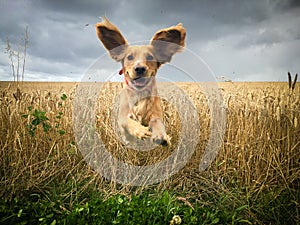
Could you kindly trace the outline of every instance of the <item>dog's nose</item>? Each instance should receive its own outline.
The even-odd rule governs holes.
[[[138,66],[140,67],[135,67],[135,69],[134,69],[137,75],[142,75],[146,72],[146,68],[143,66]]]

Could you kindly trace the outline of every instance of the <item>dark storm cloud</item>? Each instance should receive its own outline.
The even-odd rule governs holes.
[[[86,67],[98,56],[93,47],[99,44],[97,38],[95,38],[95,31],[93,25],[97,20],[97,16],[84,15],[82,5],[76,5],[75,1],[73,7],[63,8],[64,4],[55,5],[50,0],[51,4],[41,1],[24,1],[19,4],[11,2],[5,4],[5,10],[14,13],[10,14],[0,13],[1,25],[1,33],[0,37],[3,44],[8,38],[15,47],[20,41],[22,32],[23,34],[27,24],[29,28],[29,39],[28,58],[26,68],[37,73],[42,72],[52,74],[69,74],[73,72],[81,73],[85,70],[80,67]],[[71,11],[75,8],[82,13],[80,14]],[[87,23],[92,25],[86,26]]]
[[[283,0],[285,1],[277,0],[272,0],[273,4],[275,4],[276,8],[277,8],[282,11],[288,10],[296,8],[299,8],[300,6],[300,1],[298,0]]]
[[[286,70],[299,70],[297,62],[300,53],[295,50],[299,47],[300,7],[299,1],[295,0],[286,1],[274,0],[241,1],[237,0],[224,1],[218,0],[213,1],[207,0],[199,1],[195,0],[185,1],[180,0],[152,1],[100,0],[74,1],[52,0],[41,1],[35,0],[26,0],[22,1],[6,1],[0,2],[0,46],[4,48],[7,37],[14,45],[19,42],[26,26],[29,25],[29,41],[27,71],[32,79],[43,78],[47,75],[52,79],[80,79],[80,75],[88,68],[95,59],[106,52],[96,37],[94,24],[99,21],[99,17],[105,15],[118,26],[129,42],[149,40],[157,30],[182,22],[187,30],[187,46],[202,57],[210,65],[217,75],[225,74],[237,80],[249,79],[263,76],[265,73],[265,79],[275,79],[284,79]],[[9,69],[7,55],[3,55],[3,50],[0,54],[0,69],[1,79],[6,79]],[[290,52],[288,57],[284,54]],[[294,60],[286,60],[291,57]]]
[[[38,6],[41,8],[46,8],[53,11],[72,14],[81,15],[79,14],[90,15],[97,14],[106,12],[109,13],[113,12],[113,11],[120,1],[116,0],[104,0],[100,1],[94,0],[84,0],[86,1],[78,0],[67,1],[57,0],[46,0],[44,1],[37,1]]]
[[[142,26],[149,26],[162,28],[179,22],[183,23],[189,32],[188,34],[192,41],[199,41],[199,39],[208,39],[216,38],[235,32],[237,27],[245,26],[260,22],[267,19],[270,13],[270,8],[265,1],[193,1],[186,1],[177,0],[173,1],[138,1],[138,3],[129,5],[123,5],[123,7],[118,9],[118,16],[130,21],[134,20]]]

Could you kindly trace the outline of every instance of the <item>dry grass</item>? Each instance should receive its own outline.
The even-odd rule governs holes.
[[[217,157],[211,166],[206,171],[199,173],[198,166],[209,136],[210,112],[205,95],[198,90],[195,84],[180,83],[179,85],[191,99],[198,111],[199,123],[201,124],[199,142],[192,158],[187,165],[169,179],[151,187],[159,190],[168,189],[180,193],[185,193],[186,197],[196,199],[204,204],[211,204],[203,200],[208,195],[212,194],[219,196],[229,195],[236,200],[236,205],[249,204],[249,198],[235,197],[231,190],[236,187],[246,191],[247,195],[254,201],[261,192],[275,188],[284,189],[299,189],[300,157],[299,151],[300,147],[300,89],[297,85],[292,94],[286,83],[220,83],[220,90],[223,94],[227,112],[227,125],[223,144]],[[71,201],[76,198],[75,194],[84,193],[86,189],[98,190],[107,195],[131,191],[140,192],[148,187],[131,187],[106,180],[90,168],[84,161],[76,144],[73,131],[72,116],[72,103],[75,91],[75,84],[69,83],[24,83],[17,94],[13,83],[0,82],[0,89],[0,178],[0,196],[12,197],[34,192],[48,193],[54,185],[63,183],[70,187],[66,195]],[[108,84],[99,97],[98,113],[98,131],[109,152],[118,159],[134,165],[149,165],[166,158],[171,154],[179,139],[180,121],[178,114],[172,105],[164,102],[167,130],[172,138],[173,147],[158,147],[148,152],[141,152],[126,148],[116,137],[111,120],[114,99],[118,96],[121,84]],[[45,132],[39,126],[34,137],[29,136],[26,126],[32,121],[32,117],[22,118],[22,114],[28,114],[28,106],[45,112],[52,127],[49,132]],[[62,118],[58,121],[60,128],[66,131],[64,135],[59,134],[55,128],[58,112],[62,112]],[[64,93],[69,97],[64,101],[59,97]],[[299,218],[299,211],[295,214]]]

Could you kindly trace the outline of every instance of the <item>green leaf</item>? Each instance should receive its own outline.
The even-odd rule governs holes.
[[[66,132],[67,131],[61,130],[58,131],[60,135],[64,135]]]
[[[44,132],[48,132],[51,128],[51,125],[47,124],[48,123],[43,123],[43,128]]]
[[[120,197],[119,195],[118,199],[118,203],[122,204],[124,201],[124,200],[121,195]]]
[[[220,218],[215,218],[212,222],[212,224],[218,224],[220,220],[218,219]]]
[[[33,120],[32,120],[31,124],[35,126],[39,125],[41,121],[39,120],[41,119],[37,118]]]
[[[248,207],[248,205],[244,205],[240,207],[235,210],[235,211],[239,212]]]
[[[240,223],[243,223],[252,224],[249,220],[241,219],[237,221]]]
[[[40,111],[36,109],[35,109],[33,113],[31,114],[35,117],[40,117],[40,112],[42,111]]]
[[[22,118],[28,118],[29,115],[28,114],[24,114],[23,113]]]
[[[34,130],[29,130],[29,134],[32,138],[33,136],[34,138],[35,134]]]
[[[51,224],[49,225],[56,225],[56,220],[53,220]]]
[[[166,191],[164,191],[162,198],[162,202],[165,204],[169,204],[169,203],[171,199],[171,198],[170,194]]]
[[[65,94],[64,93],[61,97],[62,100],[66,100],[67,99],[67,95]]]
[[[32,108],[34,107],[30,106],[26,108],[30,111],[32,111]]]
[[[46,112],[44,111],[42,111],[35,109],[34,113],[32,113],[32,116],[36,117],[34,118],[41,120],[39,121],[44,121],[49,120],[46,115]]]
[[[24,209],[20,209],[17,215],[18,218],[20,218],[22,214],[23,210]]]
[[[47,215],[46,214],[46,218],[51,218],[55,215],[52,213]]]

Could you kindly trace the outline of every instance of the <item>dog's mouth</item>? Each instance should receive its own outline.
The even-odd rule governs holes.
[[[139,89],[143,88],[144,87],[150,82],[151,78],[152,77],[148,78],[142,77],[137,77],[139,78],[132,79],[131,82],[133,86]]]

